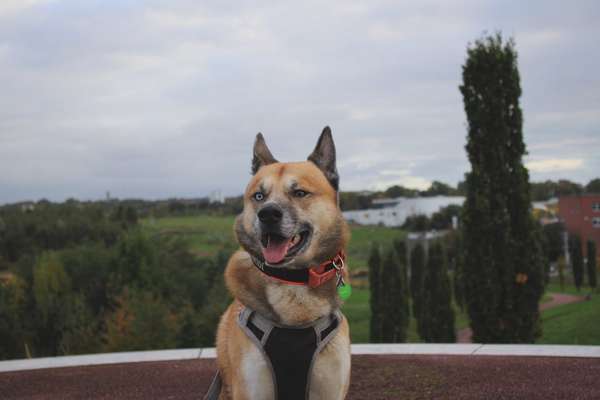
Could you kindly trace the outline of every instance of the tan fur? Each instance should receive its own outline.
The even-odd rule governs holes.
[[[239,327],[236,320],[244,304],[273,320],[288,325],[299,325],[309,323],[332,312],[341,305],[336,290],[336,281],[332,280],[317,288],[289,285],[275,281],[261,273],[253,264],[250,255],[242,248],[232,256],[225,271],[225,280],[228,288],[235,300],[222,316],[217,333],[217,360],[223,383],[223,389],[220,399],[245,400],[274,399],[274,392],[270,373],[265,363],[256,357],[257,348]],[[259,190],[267,191],[271,198],[291,205],[302,220],[310,221],[314,228],[311,244],[298,256],[298,264],[306,263],[314,265],[333,257],[338,249],[324,248],[322,243],[335,243],[344,248],[350,234],[337,205],[336,193],[321,171],[312,162],[284,163],[278,162],[261,167],[251,180],[245,192],[244,210],[236,222],[247,231],[251,231],[257,207],[252,200],[252,194]],[[348,389],[350,374],[350,343],[348,323],[344,317],[342,325],[335,336],[317,357],[312,371],[310,400],[344,400]],[[289,194],[293,187],[299,187],[311,193],[305,198],[294,198]]]

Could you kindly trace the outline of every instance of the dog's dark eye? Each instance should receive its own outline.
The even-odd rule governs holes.
[[[300,198],[307,196],[309,194],[305,191],[299,189],[294,191],[294,196]]]
[[[264,194],[261,192],[258,192],[254,193],[253,197],[256,201],[260,201],[264,200]]]

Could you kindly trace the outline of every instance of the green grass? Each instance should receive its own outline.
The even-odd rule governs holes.
[[[543,333],[541,338],[536,342],[542,344],[566,344],[589,345],[600,345],[600,295],[593,295],[591,300],[564,305],[544,311],[542,315]]]
[[[375,242],[387,247],[392,245],[393,241],[397,239],[403,239],[405,236],[405,232],[399,229],[376,226],[367,226],[351,225],[351,239],[347,250],[348,254],[348,264],[350,269],[363,268],[367,268],[367,262],[372,244]]]
[[[201,215],[199,216],[190,216],[158,218],[147,218],[142,221],[142,227],[151,234],[172,235],[176,235],[187,240],[192,252],[201,256],[211,256],[226,245],[236,243],[233,232],[234,216],[221,216]]]

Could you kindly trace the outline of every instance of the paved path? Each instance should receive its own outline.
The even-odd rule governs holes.
[[[549,296],[551,296],[551,300],[544,303],[540,304],[540,311],[542,311],[562,305],[572,303],[584,301],[586,297],[582,296],[560,293],[549,293]],[[471,343],[472,333],[471,328],[467,328],[460,330],[457,334],[457,343]]]
[[[352,357],[352,380],[347,400],[424,399],[484,399],[488,400],[513,399],[543,400],[554,399],[600,399],[600,386],[597,381],[600,374],[600,358],[520,357],[493,356],[409,355],[361,355]],[[76,367],[0,373],[0,397],[4,400],[27,399],[56,399],[67,400],[84,399],[97,400],[101,399],[148,400],[158,399],[199,400],[207,389],[216,367],[215,359],[196,359],[192,360],[149,362]]]

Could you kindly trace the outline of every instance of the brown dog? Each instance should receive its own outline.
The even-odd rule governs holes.
[[[235,299],[220,320],[217,336],[217,358],[221,384],[219,399],[250,400],[274,399],[285,400],[306,399],[340,400],[346,397],[350,376],[350,341],[347,321],[339,311],[341,301],[336,290],[347,278],[343,263],[343,252],[349,233],[338,204],[338,177],[335,161],[335,149],[330,129],[325,127],[313,152],[305,162],[280,163],[272,156],[260,133],[256,137],[252,166],[253,176],[245,191],[243,211],[236,220],[235,233],[242,248],[231,257],[225,272],[226,285]]]

